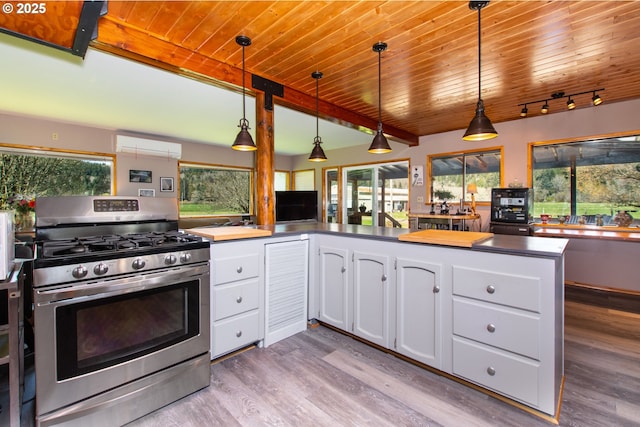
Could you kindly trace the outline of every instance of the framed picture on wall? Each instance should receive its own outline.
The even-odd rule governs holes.
[[[132,182],[147,183],[151,183],[152,181],[152,173],[151,171],[141,170],[129,170],[129,181]]]
[[[161,177],[160,180],[160,191],[163,192],[173,192],[174,190],[174,179],[171,177]]]
[[[138,189],[138,196],[141,197],[155,197],[155,190],[153,189]]]

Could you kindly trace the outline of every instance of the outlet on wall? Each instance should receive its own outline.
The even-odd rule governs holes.
[[[417,202],[420,203],[424,203],[424,197],[422,196],[418,196],[417,198]]]

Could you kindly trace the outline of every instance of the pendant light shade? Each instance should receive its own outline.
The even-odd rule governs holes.
[[[463,136],[463,140],[470,141],[476,141],[489,139],[497,137],[498,133],[493,126],[489,118],[485,115],[484,104],[481,98],[481,9],[488,5],[489,1],[469,1],[469,9],[478,11],[478,99],[475,116],[471,121],[468,128]]]
[[[382,130],[381,107],[381,52],[387,49],[387,44],[383,42],[374,43],[372,50],[378,53],[378,125],[377,132],[368,150],[369,153],[378,154],[390,153],[392,150]]]
[[[311,73],[311,77],[316,80],[316,136],[313,142],[314,146],[308,160],[314,162],[319,162],[326,161],[327,158],[320,144],[322,143],[321,137],[319,135],[319,91],[318,87],[319,83],[319,79],[323,77],[323,73],[316,71]]]
[[[241,129],[236,138],[232,146],[233,149],[239,151],[255,151],[257,148],[248,130],[249,128],[249,123],[246,118],[245,97],[245,47],[251,45],[251,40],[249,37],[240,35],[236,37],[236,43],[242,47],[242,87],[243,91],[242,94],[243,116],[239,123],[238,127]]]

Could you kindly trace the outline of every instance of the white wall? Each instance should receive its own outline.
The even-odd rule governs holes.
[[[116,134],[126,134],[149,139],[173,142],[182,144],[182,161],[199,163],[254,168],[255,153],[234,151],[229,147],[204,144],[165,138],[154,135],[136,135],[111,129],[103,129],[30,117],[5,113],[0,113],[0,143],[18,145],[28,147],[57,148],[104,154],[116,154],[116,195],[137,195],[140,188],[148,188],[155,189],[157,197],[178,197],[178,182],[177,178],[178,166],[177,160],[115,152]],[[148,170],[152,171],[152,184],[129,183],[129,169]],[[160,177],[174,177],[175,192],[160,192]],[[287,156],[275,156],[275,168],[279,170],[291,170],[291,158]]]

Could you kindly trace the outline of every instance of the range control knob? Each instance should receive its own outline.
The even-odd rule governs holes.
[[[173,254],[168,254],[164,259],[164,263],[167,265],[172,265],[176,263],[177,261],[177,257]]]
[[[192,257],[190,253],[183,253],[180,255],[180,259],[181,263],[187,263],[191,261]]]
[[[139,270],[145,267],[146,264],[145,260],[141,258],[136,258],[132,263],[132,268],[135,270]]]
[[[103,263],[98,263],[100,264],[95,265],[93,269],[93,272],[97,275],[103,275],[107,273],[108,271],[109,266]]]
[[[80,279],[86,276],[88,272],[86,268],[82,265],[79,265],[73,269],[72,272],[72,276],[77,279]]]

